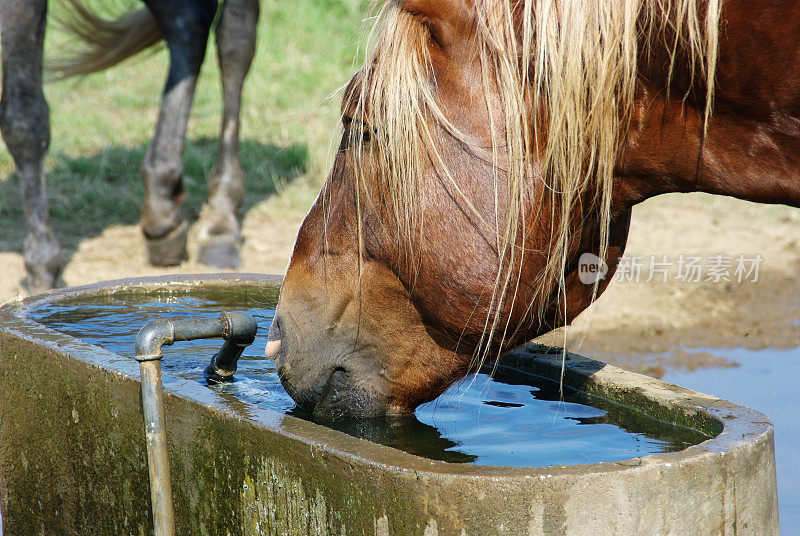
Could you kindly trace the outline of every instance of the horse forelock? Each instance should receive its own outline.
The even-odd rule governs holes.
[[[485,351],[508,338],[510,326],[501,313],[515,303],[520,279],[515,267],[521,268],[525,249],[516,247],[519,237],[525,236],[526,200],[535,169],[542,182],[540,209],[548,211],[554,226],[544,269],[534,284],[534,298],[524,306],[534,319],[542,313],[545,298],[563,292],[573,213],[582,201],[581,211],[596,210],[600,217],[600,257],[607,251],[614,165],[632,108],[639,56],[649,47],[654,35],[674,35],[674,42],[667,43],[672,63],[669,67],[670,74],[679,58],[688,58],[691,76],[703,76],[706,87],[706,119],[711,111],[718,43],[721,0],[473,0],[475,57],[479,60],[485,91],[496,90],[502,107],[497,125],[490,113],[493,167],[505,186],[504,215],[481,215],[463,193],[438,152],[435,133],[440,127],[469,144],[469,138],[459,132],[437,104],[427,26],[417,17],[404,11],[399,0],[376,1],[376,15],[369,39],[369,49],[354,96],[355,112],[373,131],[368,144],[359,130],[350,130],[359,220],[365,200],[377,200],[393,223],[408,266],[414,267],[424,223],[421,202],[426,164],[433,164],[477,219],[497,236],[499,266],[481,346]]]

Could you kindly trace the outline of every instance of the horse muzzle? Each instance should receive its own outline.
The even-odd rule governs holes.
[[[366,360],[349,353],[345,363],[341,359],[341,352],[325,355],[325,346],[307,344],[316,338],[310,333],[306,336],[284,316],[276,316],[271,327],[265,353],[275,363],[280,380],[287,392],[301,408],[312,413],[322,420],[332,419],[376,417],[386,415],[388,411],[387,397],[382,392],[382,380],[374,373]],[[327,346],[338,347],[335,343]]]

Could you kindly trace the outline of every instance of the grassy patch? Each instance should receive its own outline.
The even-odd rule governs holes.
[[[100,233],[105,227],[113,225],[128,225],[137,223],[144,188],[138,172],[147,146],[131,147],[110,145],[93,154],[71,157],[62,153],[52,155],[53,165],[48,174],[50,210],[51,219],[63,246],[68,250],[76,248],[81,240]],[[242,140],[241,147],[243,170],[247,179],[242,212],[246,211],[284,187],[289,187],[292,180],[305,174],[308,156],[306,146],[290,144],[286,146],[266,145],[256,140]],[[193,219],[198,216],[206,195],[206,176],[216,158],[217,140],[208,138],[187,141],[184,159],[185,206],[189,217]],[[0,221],[9,227],[0,237],[0,250],[21,251],[25,236],[25,228],[12,222],[23,222],[22,203],[18,178],[14,175],[0,183]]]
[[[262,0],[257,53],[245,87],[242,116],[242,163],[247,183],[244,211],[248,211],[270,196],[286,196],[291,205],[310,205],[315,191],[327,173],[332,139],[338,135],[338,112],[340,97],[336,93],[354,70],[364,14],[368,8],[368,0]],[[111,70],[80,79],[49,84],[45,90],[51,110],[52,141],[47,159],[48,194],[54,230],[67,251],[76,249],[81,240],[96,235],[109,225],[137,223],[143,188],[138,170],[154,128],[168,63],[168,53],[164,49],[129,61]],[[187,210],[192,217],[197,216],[205,196],[206,178],[215,161],[221,110],[221,91],[214,39],[212,35],[196,93],[184,157]],[[0,151],[0,251],[21,251],[25,233],[21,199],[12,159],[4,147]],[[68,48],[68,39],[50,19],[46,52],[52,58]],[[125,6],[114,5],[113,13],[121,13]],[[57,14],[58,4],[50,11]]]

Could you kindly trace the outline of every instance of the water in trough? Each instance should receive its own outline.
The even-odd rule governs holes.
[[[555,382],[520,373],[500,370],[493,379],[484,373],[470,376],[437,400],[419,407],[414,417],[398,419],[345,420],[326,424],[343,432],[429,458],[451,462],[511,466],[550,466],[615,461],[683,449],[709,438],[700,432],[644,416],[632,409],[570,389],[560,390]],[[132,358],[135,334],[148,321],[158,317],[174,318],[217,315],[222,311],[248,311],[260,324],[256,342],[246,349],[233,383],[208,384],[208,388],[233,396],[246,403],[309,419],[313,417],[295,406],[280,384],[274,364],[263,356],[267,332],[272,319],[274,303],[249,303],[244,299],[196,292],[192,294],[136,295],[117,294],[49,303],[30,311],[31,318],[49,327],[110,350],[126,358]],[[181,377],[206,384],[203,371],[221,341],[202,340],[178,343],[164,349],[163,367],[165,385]]]
[[[668,370],[661,379],[754,408],[767,414],[775,425],[775,443],[781,535],[786,536],[800,536],[800,447],[800,423],[797,405],[797,384],[800,379],[800,349],[777,349],[771,348],[756,350],[741,348],[699,348],[684,350],[692,352],[706,352],[728,360],[730,365],[722,368],[700,368],[693,370]]]

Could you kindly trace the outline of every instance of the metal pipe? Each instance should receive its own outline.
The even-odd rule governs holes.
[[[142,403],[145,426],[148,463],[154,530],[155,536],[174,536],[174,513],[172,496],[165,423],[165,412],[162,394],[162,385],[160,359],[139,361],[142,386]]]
[[[140,367],[142,387],[142,404],[145,426],[151,496],[155,536],[174,536],[174,512],[170,479],[165,417],[160,360],[164,357],[161,350],[163,345],[170,345],[177,341],[222,337],[226,341],[219,352],[213,356],[205,372],[210,379],[230,380],[235,372],[238,360],[246,346],[254,341],[258,326],[251,316],[245,313],[226,313],[214,318],[197,318],[172,320],[160,319],[149,322],[138,333],[135,344],[135,355]]]
[[[223,313],[226,323],[223,335],[225,342],[219,352],[213,356],[210,364],[205,370],[206,377],[213,380],[222,381],[230,381],[237,369],[237,363],[245,348],[254,341],[258,327],[255,321],[248,313]]]

